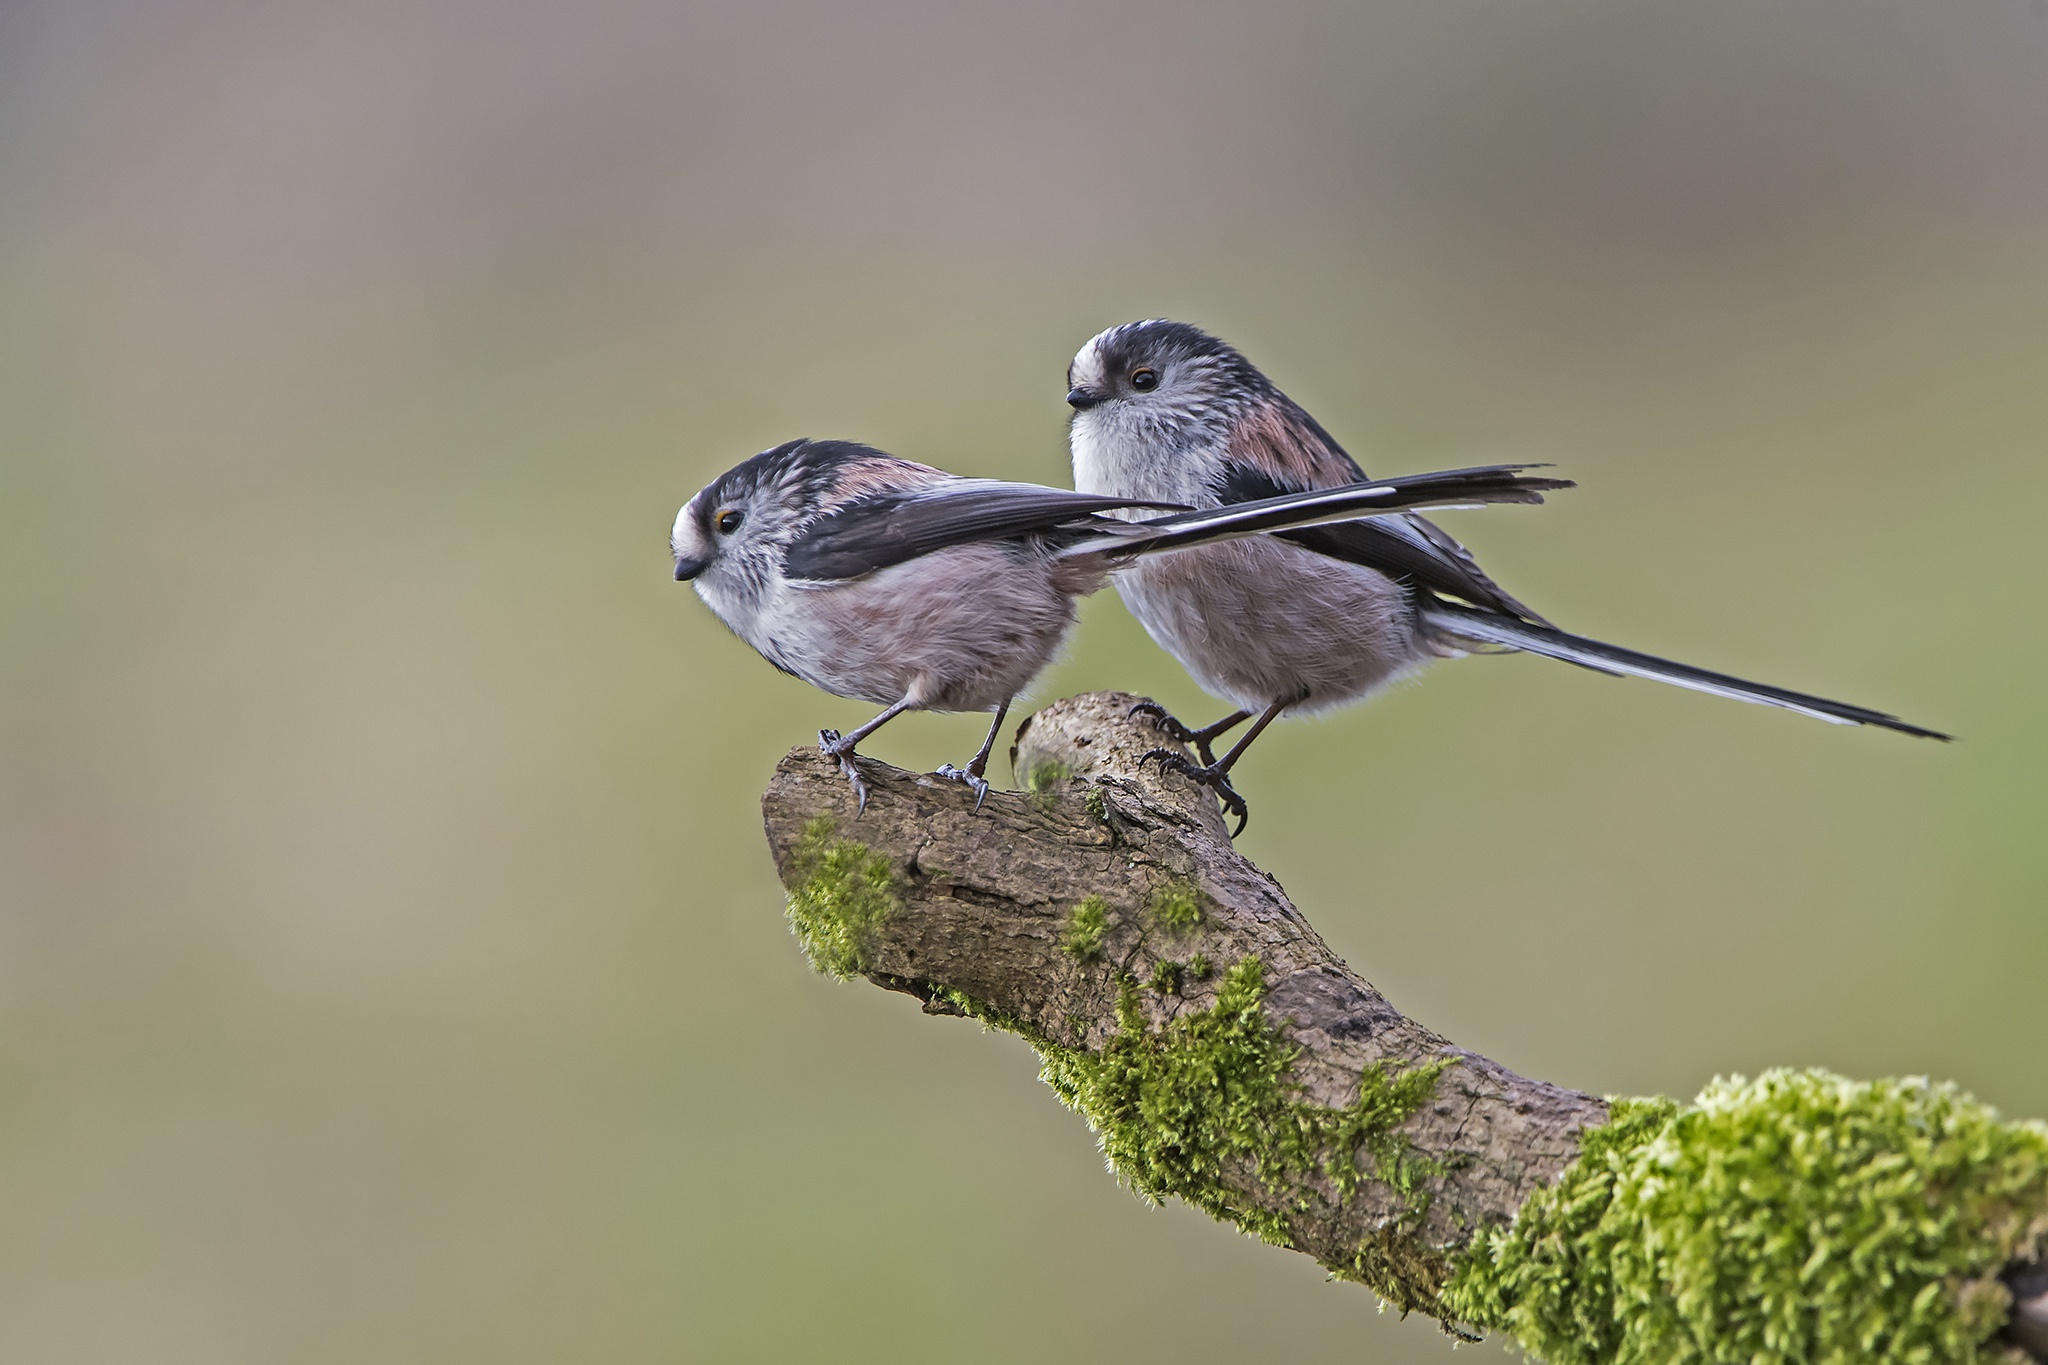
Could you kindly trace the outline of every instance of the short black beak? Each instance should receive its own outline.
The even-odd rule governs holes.
[[[699,575],[707,565],[708,561],[678,558],[675,565],[674,577],[677,582],[688,581]]]
[[[1101,392],[1081,386],[1077,386],[1070,389],[1066,396],[1066,401],[1077,410],[1084,410],[1101,402],[1104,396]]]

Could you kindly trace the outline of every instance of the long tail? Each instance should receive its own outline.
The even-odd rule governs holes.
[[[1202,545],[1277,530],[1287,530],[1398,513],[1510,503],[1539,504],[1544,492],[1574,487],[1570,480],[1521,474],[1540,465],[1495,465],[1405,476],[1238,503],[1106,527],[1060,549],[1061,556],[1102,554],[1114,560]]]
[[[1836,724],[1876,725],[1912,735],[1947,741],[1953,736],[1905,722],[1895,716],[1819,697],[1749,681],[1618,647],[1503,615],[1436,600],[1423,607],[1422,618],[1429,627],[1462,640],[1520,650],[1611,674],[1646,678],[1697,691],[1748,702],[1781,707]]]

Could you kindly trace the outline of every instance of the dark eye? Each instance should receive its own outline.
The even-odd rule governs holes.
[[[729,535],[737,531],[743,522],[743,513],[737,510],[727,510],[720,513],[716,522],[717,529],[721,534]]]
[[[1156,389],[1159,379],[1157,372],[1149,367],[1142,367],[1133,371],[1130,376],[1131,385],[1136,391],[1147,392]]]

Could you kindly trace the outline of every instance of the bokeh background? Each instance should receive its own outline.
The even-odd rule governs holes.
[[[1245,841],[1339,949],[1407,1011],[1526,1072],[1599,1092],[1691,1094],[1712,1075],[1790,1063],[1954,1078],[2013,1115],[2047,1115],[2048,693],[2048,9],[2038,0],[1591,3],[1578,0],[741,4],[5,0],[0,27],[0,1359],[45,1362],[1446,1360],[1435,1330],[1182,1208],[1148,1209],[1117,1186],[1019,1043],[805,970],[759,837],[756,795],[783,750],[865,713],[773,673],[668,577],[665,528],[683,498],[744,455],[799,434],[855,437],[968,473],[1065,481],[1063,364],[1101,326],[1164,313],[1232,337],[1379,473],[1513,457],[1556,460],[1584,486],[1547,506],[1446,517],[1516,593],[1584,632],[1889,709],[1965,736],[1946,748],[1512,658],[1454,663],[1369,707],[1274,732],[1241,773],[1257,816]],[[1042,695],[1125,686],[1206,718],[1206,702],[1105,593]],[[899,721],[870,748],[904,765],[961,758],[980,720]]]

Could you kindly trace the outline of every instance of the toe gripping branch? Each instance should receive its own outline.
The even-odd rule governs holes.
[[[1131,717],[1146,716],[1154,727],[1175,741],[1195,747],[1205,765],[1213,765],[1215,760],[1210,744],[1211,737],[1207,732],[1192,730],[1174,716],[1160,703],[1148,699],[1133,705],[1128,713]]]
[[[819,731],[819,749],[825,756],[834,760],[850,784],[857,800],[856,818],[865,813],[870,793],[854,762],[854,747],[859,740],[911,706],[910,699],[906,697],[848,737],[829,729]],[[991,788],[984,776],[991,750],[1009,709],[1010,701],[1006,699],[995,709],[994,720],[980,749],[964,769],[949,763],[941,766],[934,775],[944,779],[961,782],[975,793],[975,811],[979,812]]]
[[[1140,764],[1157,761],[1163,769],[1177,773],[1212,791],[1225,812],[1237,820],[1231,836],[1234,840],[1249,824],[1248,805],[1229,780],[1227,767],[1222,763],[1198,764],[1179,751],[1161,748],[1148,751],[1140,760]]]
[[[855,763],[854,742],[845,739],[837,729],[820,729],[818,748],[823,755],[834,760],[850,784],[857,801],[856,817],[865,813],[869,797],[869,790]]]
[[[962,783],[975,793],[975,811],[979,812],[992,786],[973,763],[963,769],[950,763],[945,763],[935,770],[934,776]]]
[[[1216,737],[1244,719],[1243,713],[1200,731],[1189,729],[1157,702],[1145,700],[1129,708],[1129,716],[1145,716],[1155,728],[1177,742],[1193,746],[1203,762],[1198,764],[1179,751],[1162,748],[1151,749],[1140,758],[1139,766],[1156,761],[1163,770],[1174,772],[1213,792],[1224,811],[1237,820],[1232,839],[1242,833],[1249,823],[1248,804],[1228,779],[1229,763],[1216,760],[1211,745]]]
[[[834,760],[850,785],[857,802],[856,818],[865,813],[869,798],[869,789],[857,766],[854,742],[847,739],[837,730],[820,730],[818,748],[823,755]],[[975,762],[963,768],[947,763],[935,770],[934,776],[962,783],[975,793],[975,810],[979,811],[991,788]]]

